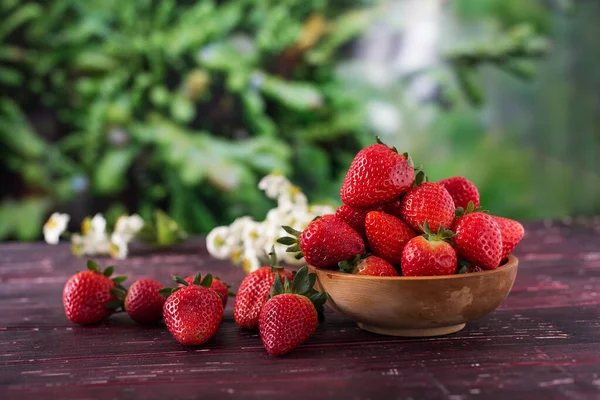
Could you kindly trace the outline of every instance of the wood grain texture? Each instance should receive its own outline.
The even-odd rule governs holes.
[[[363,331],[342,316],[331,313],[308,342],[284,358],[273,358],[264,351],[257,333],[240,331],[233,321],[232,304],[228,304],[224,321],[215,338],[201,348],[184,348],[172,339],[164,327],[146,328],[136,324],[123,315],[113,316],[104,324],[93,327],[81,327],[70,324],[64,315],[61,302],[62,286],[73,272],[84,267],[84,260],[73,257],[66,245],[50,246],[43,244],[0,244],[0,399],[52,398],[69,399],[166,399],[226,398],[297,399],[313,398],[382,399],[600,399],[600,224],[597,220],[583,223],[534,223],[526,226],[528,233],[516,253],[519,258],[519,273],[511,294],[497,310],[488,316],[469,323],[464,330],[446,337],[419,339],[385,337]],[[114,262],[118,272],[126,274],[133,280],[148,276],[167,284],[171,274],[212,273],[237,286],[244,275],[240,269],[228,263],[211,259],[198,239],[168,252],[150,254],[140,247],[129,260]],[[111,260],[99,260],[103,266]]]

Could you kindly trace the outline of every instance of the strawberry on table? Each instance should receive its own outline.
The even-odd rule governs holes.
[[[317,268],[331,268],[336,267],[339,262],[352,259],[358,255],[365,252],[365,245],[363,240],[360,235],[345,222],[341,219],[331,214],[318,218],[309,223],[302,233],[286,226],[283,227],[291,236],[279,238],[277,241],[282,244],[290,246],[287,251],[292,252],[297,252],[296,258],[304,258],[307,263]]]
[[[494,218],[487,214],[482,212],[473,212],[474,206],[472,202],[467,206],[466,214],[458,217],[454,224],[452,229],[456,235],[453,238],[457,253],[472,264],[477,265],[485,269],[494,269],[498,267],[502,258],[502,251],[503,247],[501,230]]]
[[[157,324],[162,318],[162,313],[165,299],[158,291],[164,287],[161,283],[151,279],[142,279],[133,283],[130,288],[126,292],[118,290],[115,294],[119,299],[124,300],[124,309],[133,320],[141,324]]]
[[[308,268],[304,266],[298,270],[293,283],[286,277],[283,282],[280,275],[276,276],[270,292],[270,298],[261,311],[260,315],[259,328],[261,339],[265,348],[269,354],[276,356],[284,355],[306,341],[315,332],[318,322],[318,316],[321,312],[326,299],[326,294],[312,289],[316,279],[315,274],[308,274]]]
[[[228,301],[229,293],[230,295],[230,290],[229,290],[231,286],[225,283],[218,277],[213,277],[212,282],[210,288],[220,295],[222,301],[224,309]],[[185,281],[190,285],[194,284],[194,280],[196,277],[196,275],[192,275],[185,278]],[[197,275],[198,277],[198,282],[200,282],[201,275]]]
[[[454,236],[453,232],[440,227],[437,233],[432,233],[427,223],[421,228],[426,234],[415,237],[408,242],[404,248],[402,254],[402,272],[403,276],[429,276],[452,275],[456,273],[457,267],[457,255],[451,244],[445,240]]]
[[[379,257],[372,255],[362,258],[358,257],[358,259],[352,262],[346,262],[340,263],[340,271],[347,272],[359,275],[378,276],[397,276],[399,275],[395,267],[387,261]]]
[[[455,206],[452,197],[444,187],[438,183],[426,182],[426,176],[421,170],[417,175],[416,182],[416,186],[409,190],[402,199],[401,213],[402,219],[418,232],[422,232],[420,228],[427,222],[432,231],[437,232],[441,226],[445,229],[450,229],[454,220],[455,212]]]
[[[475,208],[479,208],[480,204],[480,199],[478,190],[474,183],[473,183],[464,177],[460,176],[457,176],[445,179],[438,182],[440,185],[444,186],[451,196],[454,202],[456,208],[461,207],[465,210],[470,202],[473,202]]]
[[[63,303],[66,316],[73,323],[84,325],[98,323],[102,321],[114,312],[119,306],[119,300],[113,295],[112,290],[122,283],[127,277],[122,277],[110,278],[114,271],[114,267],[108,267],[103,272],[95,262],[90,260],[87,264],[88,271],[79,272],[69,278],[65,285],[63,292]]]
[[[219,328],[223,315],[223,304],[216,292],[210,288],[212,281],[212,276],[208,273],[198,285],[190,285],[183,279],[179,277],[172,277],[175,281],[183,285],[183,287],[171,288],[164,288],[159,292],[168,298],[163,307],[163,319],[169,331],[176,340],[183,345],[190,346],[197,346],[205,343],[213,337]]]
[[[270,291],[277,275],[285,277],[291,281],[295,280],[293,274],[278,265],[274,251],[271,252],[272,261],[272,266],[260,268],[246,276],[240,285],[235,299],[234,308],[234,315],[235,321],[240,328],[254,330],[258,329],[260,312],[268,300]]]
[[[366,230],[369,246],[373,254],[380,257],[393,264],[400,264],[402,259],[402,251],[404,247],[409,240],[417,235],[405,222],[398,218],[380,211],[373,211],[368,213],[365,222]]]
[[[414,168],[408,154],[399,154],[395,148],[391,148],[383,144],[377,137],[378,142],[361,150],[355,157],[346,175],[341,188],[340,196],[343,203],[353,207],[370,207],[396,200],[411,187],[414,180]]]
[[[501,258],[502,260],[506,259],[515,248],[524,236],[524,229],[522,225],[518,222],[514,220],[502,217],[492,216],[498,225],[500,229],[502,238],[502,253]]]

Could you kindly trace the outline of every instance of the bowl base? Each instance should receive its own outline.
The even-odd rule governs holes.
[[[379,334],[391,336],[412,337],[423,337],[440,336],[454,333],[461,330],[465,327],[465,323],[461,324],[449,326],[432,328],[393,328],[381,327],[359,323],[357,324],[360,328],[367,331]]]

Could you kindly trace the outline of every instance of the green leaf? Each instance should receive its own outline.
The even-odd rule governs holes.
[[[103,273],[104,276],[109,277],[114,273],[114,266],[110,266],[106,268]]]
[[[292,284],[287,275],[286,275],[284,279],[284,293],[291,293],[292,291]]]
[[[99,194],[111,194],[120,192],[125,186],[128,171],[138,153],[138,148],[129,147],[131,148],[112,149],[107,152],[100,161],[94,170],[94,185],[95,191]]]
[[[102,272],[100,268],[96,262],[92,260],[88,260],[87,262],[87,266],[88,270],[99,273],[103,273]]]
[[[193,280],[193,284],[198,285],[202,284],[201,283],[201,275],[199,272],[195,274]]]
[[[484,98],[483,90],[479,81],[476,75],[476,71],[471,67],[463,65],[456,65],[455,70],[458,83],[470,103],[475,106],[479,106],[483,104]]]
[[[189,284],[182,278],[178,276],[172,276],[172,280],[173,280],[178,283],[184,286],[188,286]]]
[[[112,279],[112,281],[116,284],[114,285],[118,285],[122,283],[126,280],[127,280],[127,276],[119,276]]]
[[[165,298],[168,298],[174,291],[174,289],[172,288],[162,288],[157,291]]]
[[[292,237],[282,237],[277,239],[277,242],[284,245],[293,245],[297,244],[298,240]]]
[[[200,284],[200,285],[209,289],[212,284],[213,278],[211,274],[206,274],[203,278]]]
[[[296,230],[288,226],[282,226],[283,229],[289,234],[297,238],[298,237],[300,236],[302,232]]]
[[[115,288],[111,288],[110,290],[111,294],[121,301],[125,300],[126,294],[126,292],[122,290]]]
[[[112,310],[115,310],[123,306],[123,302],[121,300],[115,299],[116,300],[112,300],[106,303],[105,307]]]
[[[279,273],[276,273],[275,276],[274,282],[271,288],[270,293],[270,297],[273,297],[277,295],[282,294],[284,289],[283,284],[281,277]]]
[[[309,272],[308,274],[308,269],[306,266],[302,266],[297,272],[294,278],[293,289],[294,287],[294,293],[301,294],[307,293],[312,287],[308,278]]]

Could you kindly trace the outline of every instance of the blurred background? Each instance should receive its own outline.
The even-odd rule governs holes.
[[[311,202],[339,203],[339,186],[355,153],[380,135],[383,141],[411,154],[433,180],[461,174],[478,184],[484,207],[498,214],[523,220],[600,214],[600,44],[600,1],[531,0],[399,0],[395,1],[255,0],[207,1],[177,0],[44,0],[0,0],[0,240],[39,240],[43,222],[53,210],[72,213],[72,224],[95,212],[105,212],[110,220],[125,212],[137,212],[147,218],[156,207],[163,208],[191,233],[204,233],[245,213],[261,219],[273,204],[257,188],[258,179],[274,170],[286,174],[307,193]]]

